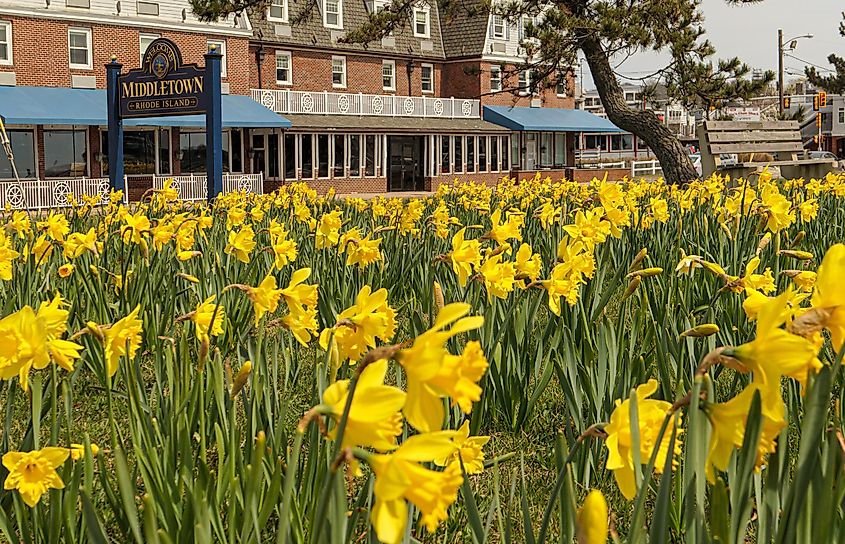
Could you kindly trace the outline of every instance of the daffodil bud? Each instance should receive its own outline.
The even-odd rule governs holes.
[[[798,250],[782,250],[778,253],[781,255],[793,258],[799,260],[809,260],[813,259],[814,255],[810,252]]]
[[[632,272],[638,269],[643,261],[647,255],[647,248],[642,248],[637,254],[629,267],[629,272]]]
[[[799,231],[789,245],[793,247],[800,243],[804,238],[806,234],[805,231],[801,230],[802,231]]]
[[[434,300],[438,311],[442,309],[445,305],[444,298],[441,285],[435,280],[433,286],[434,296]]]
[[[89,265],[89,270],[92,275],[93,276],[99,278],[100,274],[99,270],[96,266],[92,265]]]
[[[622,300],[626,299],[634,293],[642,281],[641,276],[634,276],[623,295]]]
[[[768,246],[772,238],[771,233],[767,232],[763,237],[758,244],[756,251],[758,255]]]
[[[688,337],[705,337],[713,335],[719,331],[719,327],[715,324],[708,323],[695,326],[682,332],[680,336],[681,338]]]
[[[663,272],[663,268],[657,267],[648,268],[629,273],[626,277],[630,278],[639,277],[648,277],[658,275]]]
[[[606,544],[608,535],[608,505],[602,493],[598,490],[594,489],[587,496],[577,514],[577,538],[578,544]]]
[[[252,366],[251,361],[245,361],[237,374],[234,378],[230,396],[234,399],[244,387],[251,372],[251,368]]]

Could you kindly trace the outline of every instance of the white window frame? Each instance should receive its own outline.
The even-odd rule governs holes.
[[[292,77],[292,55],[290,51],[284,51],[278,50],[275,52],[276,66],[275,64],[276,77],[276,81],[277,85],[282,85],[289,86],[293,84]],[[278,72],[279,68],[278,61],[279,57],[286,57],[288,62],[288,80],[278,80]]]
[[[394,60],[384,60],[382,68],[383,84],[383,90],[388,91],[396,91],[396,64]],[[386,66],[391,66],[391,86],[384,86],[384,70]]]
[[[288,0],[271,0],[267,13],[267,20],[273,22],[278,22],[287,23],[289,20],[288,4]],[[275,17],[271,15],[273,7],[281,7],[282,11],[282,17]]]
[[[495,65],[491,65],[490,70],[490,88],[491,92],[497,92],[502,91],[503,87],[502,76],[502,71],[501,66]],[[497,83],[497,88],[494,88],[493,82],[496,81]]]
[[[217,50],[221,55],[221,78],[227,78],[227,56],[226,39],[208,39],[207,42],[207,50],[210,51],[212,45],[217,46]]]
[[[339,29],[343,29],[343,0],[326,0],[322,0],[322,6],[323,26],[327,28]],[[327,10],[328,2],[331,1],[335,2],[337,6],[337,24],[330,24],[327,19],[328,12]]]
[[[345,56],[331,56],[332,67],[331,71],[332,75],[332,84],[333,88],[347,88],[347,65]],[[342,70],[341,74],[342,76],[342,80],[340,84],[336,84],[334,81],[335,67],[335,62],[341,61]]]
[[[93,59],[92,32],[91,28],[77,27],[68,27],[68,50],[69,68],[81,70],[93,70]],[[87,64],[76,64],[70,61],[71,56],[70,53],[71,48],[70,43],[70,39],[71,33],[82,33],[86,35]]]
[[[566,73],[558,73],[558,77],[555,83],[555,88],[556,96],[560,98],[565,98],[567,95],[566,91],[567,85],[567,77]],[[563,88],[564,92],[560,92],[561,79],[563,82]]]
[[[13,65],[13,46],[12,25],[11,21],[0,20],[0,26],[5,28],[6,34],[6,39],[3,43],[7,45],[7,57],[9,58],[4,59],[0,58],[0,65]]]
[[[506,39],[506,23],[504,19],[501,15],[491,14],[491,36],[493,39],[502,40]],[[497,27],[500,27],[501,32],[497,32]]]
[[[156,33],[145,33],[143,32],[139,34],[139,44],[140,58],[141,64],[143,64],[143,60],[146,48],[143,47],[143,42],[145,38],[150,39],[150,42],[161,37],[161,35]],[[150,45],[148,43],[147,47]]]
[[[430,9],[427,5],[423,7],[415,7],[413,10],[413,36],[421,38],[429,38],[431,34],[431,24]],[[421,33],[417,29],[418,23],[417,18],[418,14],[424,15],[425,19],[424,23],[425,25],[425,31]]]
[[[421,92],[424,94],[430,94],[434,93],[435,85],[435,75],[434,68],[433,64],[427,63],[421,63]],[[426,90],[423,85],[424,85],[423,73],[425,69],[429,69],[431,74],[430,79],[430,89]]]
[[[531,75],[529,70],[521,70],[518,75],[517,84],[519,90],[518,92],[520,96],[527,96],[531,95]],[[524,76],[524,85],[522,81],[521,81]]]

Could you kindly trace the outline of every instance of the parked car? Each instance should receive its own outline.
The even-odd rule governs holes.
[[[810,159],[828,159],[836,162],[837,168],[841,169],[845,169],[845,160],[843,160],[838,157],[833,153],[829,151],[808,151],[807,156]]]

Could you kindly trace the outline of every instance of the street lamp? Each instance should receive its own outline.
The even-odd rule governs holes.
[[[783,40],[783,30],[778,28],[778,93],[779,99],[778,110],[780,114],[783,114],[784,86],[784,53],[785,49],[784,44],[789,44],[788,49],[790,52],[796,48],[798,38],[799,39],[809,39],[813,38],[813,34],[807,34],[794,37],[787,40]]]

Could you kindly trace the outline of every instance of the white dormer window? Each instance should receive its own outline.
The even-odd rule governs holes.
[[[337,28],[339,29],[343,27],[342,4],[342,0],[323,0],[323,22],[325,27],[332,28]]]
[[[267,20],[274,22],[288,22],[288,0],[271,0],[268,10]]]
[[[417,7],[413,9],[414,21],[414,36],[422,38],[430,38],[430,10],[427,5],[423,7]]]
[[[518,26],[518,36],[520,43],[527,38],[527,29],[533,27],[536,23],[534,17],[529,15],[525,15],[520,18]]]
[[[490,27],[490,37],[494,39],[507,39],[506,32],[507,34],[507,26],[502,16],[495,14],[491,16]]]

